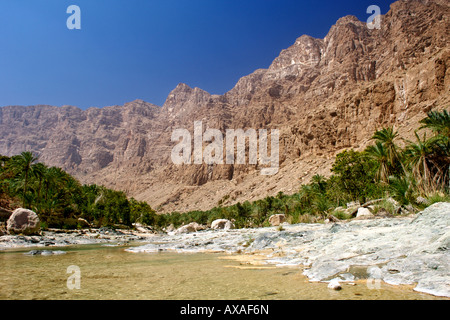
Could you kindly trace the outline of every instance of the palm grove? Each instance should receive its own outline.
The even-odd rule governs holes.
[[[32,209],[38,214],[44,229],[48,227],[70,229],[81,227],[79,217],[91,222],[95,226],[123,225],[129,227],[135,222],[152,225],[155,213],[147,203],[139,202],[134,199],[128,199],[123,192],[111,190],[102,186],[92,185],[82,185],[73,177],[58,167],[48,167],[44,164],[37,162],[38,158],[30,152],[24,152],[19,155],[11,157],[0,156],[0,199],[8,200],[24,208]]]
[[[95,185],[82,185],[74,178],[60,168],[48,167],[42,163],[29,151],[13,157],[0,156],[0,199],[35,211],[39,216],[44,227],[71,228],[81,227],[78,218],[83,218],[95,226],[123,226],[130,227],[137,222],[158,228],[162,228],[172,224],[176,227],[194,221],[201,224],[208,224],[219,218],[232,219],[237,227],[254,227],[267,225],[270,215],[278,213],[286,214],[291,223],[319,221],[332,215],[341,219],[350,218],[342,212],[335,209],[353,201],[365,202],[372,199],[393,198],[402,206],[423,208],[434,201],[449,201],[450,133],[450,115],[446,109],[441,112],[432,111],[420,122],[421,126],[415,133],[415,141],[404,140],[392,126],[376,131],[372,137],[373,143],[363,151],[347,150],[337,155],[328,178],[318,175],[314,176],[309,184],[302,185],[297,193],[290,195],[281,193],[257,201],[240,203],[229,206],[222,206],[227,196],[212,209],[207,211],[194,211],[182,214],[177,212],[159,215],[146,203],[128,197],[122,192]],[[399,142],[403,142],[403,147],[399,147]],[[385,208],[390,205],[385,202]]]

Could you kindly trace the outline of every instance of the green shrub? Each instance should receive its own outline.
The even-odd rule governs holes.
[[[77,229],[78,227],[78,223],[77,219],[71,218],[67,218],[63,220],[62,225],[62,229],[70,230],[71,229]]]
[[[450,202],[450,194],[442,192],[436,192],[426,197],[426,198],[428,201],[425,205],[425,207],[429,206],[435,203],[442,202]]]
[[[394,215],[397,214],[398,205],[397,207],[392,201],[385,199],[375,204],[374,207],[373,213],[376,215],[380,213],[381,210],[383,210],[390,214],[390,215]]]
[[[340,220],[347,220],[351,218],[351,216],[344,211],[342,210],[336,210],[331,213],[334,217],[335,217]]]

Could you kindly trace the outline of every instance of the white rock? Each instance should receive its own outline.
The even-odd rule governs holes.
[[[222,230],[234,229],[235,226],[234,225],[230,220],[224,219],[217,219],[212,222],[211,227],[213,229],[224,229]]]
[[[342,288],[338,280],[336,279],[334,279],[330,281],[328,285],[328,288],[335,290],[341,290]]]
[[[282,224],[282,223],[286,221],[286,216],[283,214],[276,214],[269,217],[269,223],[273,226],[278,226]]]
[[[372,217],[374,216],[369,209],[362,207],[360,207],[357,212],[357,213],[356,217],[359,218],[363,217],[364,218]]]
[[[82,218],[78,218],[77,221],[79,225],[83,228],[90,228],[91,226],[90,224],[86,219]]]
[[[152,232],[151,229],[145,226],[138,224],[136,224],[135,227],[136,231],[140,232],[141,233],[150,233]]]
[[[178,234],[195,232],[201,230],[205,229],[204,228],[203,226],[195,222],[192,222],[187,225],[185,225],[177,229],[174,233],[174,234]]]

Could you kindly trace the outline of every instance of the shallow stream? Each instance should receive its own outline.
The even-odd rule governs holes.
[[[431,295],[414,292],[410,286],[393,286],[382,283],[377,286],[368,286],[365,280],[356,281],[354,285],[343,283],[340,291],[329,290],[326,283],[310,283],[299,267],[277,267],[270,265],[251,265],[231,255],[204,253],[139,253],[127,252],[125,246],[85,245],[59,248],[44,249],[65,251],[65,254],[41,255],[26,255],[33,248],[21,249],[12,249],[0,251],[0,300],[45,299],[55,300],[78,299],[95,300],[99,299],[166,300],[259,300],[284,299],[282,300],[339,299],[347,300],[358,299],[409,300],[407,299],[440,299]],[[79,273],[71,273],[79,269]]]

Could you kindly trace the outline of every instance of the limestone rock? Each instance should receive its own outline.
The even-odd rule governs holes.
[[[151,233],[152,231],[150,227],[146,226],[143,225],[139,223],[135,223],[134,226],[136,230],[137,231],[141,233]]]
[[[338,280],[336,279],[334,279],[330,281],[327,287],[329,288],[337,291],[342,289],[342,287]]]
[[[61,250],[32,250],[23,254],[28,255],[34,256],[37,255],[47,256],[54,255],[59,255],[66,254],[66,252]]]
[[[286,216],[283,214],[276,214],[269,217],[269,223],[273,226],[278,226],[285,222],[286,220]]]
[[[91,227],[90,223],[85,219],[83,218],[79,218],[77,219],[78,225],[82,228],[87,228]]]
[[[168,233],[170,232],[174,232],[176,230],[173,224],[171,224],[166,228],[163,230]]]
[[[205,229],[203,228],[205,227],[195,222],[192,222],[179,228],[173,233],[178,234],[195,232]]]
[[[39,232],[40,228],[40,221],[38,215],[34,212],[27,209],[19,208],[14,210],[11,216],[7,222],[7,230],[9,234],[18,234],[29,235],[34,234]]]
[[[362,207],[358,209],[357,213],[356,218],[361,219],[373,218],[374,216],[370,210],[366,208]]]
[[[217,219],[212,222],[211,227],[213,229],[221,229],[225,230],[234,229],[235,226],[234,225],[230,220],[224,219]]]
[[[420,204],[424,204],[428,205],[429,203],[429,201],[427,199],[420,196],[419,195],[416,199],[416,202]]]

